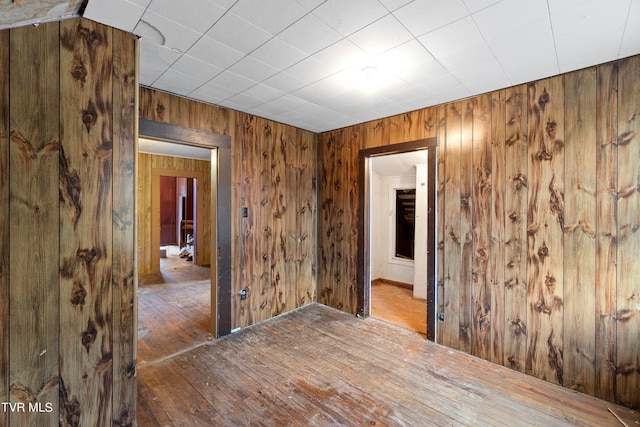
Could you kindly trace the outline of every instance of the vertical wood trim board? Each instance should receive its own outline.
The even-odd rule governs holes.
[[[639,137],[640,55],[630,58],[441,105],[319,134],[318,301],[353,314],[359,309],[350,297],[350,258],[357,249],[345,243],[345,213],[352,209],[352,186],[346,184],[355,132],[361,149],[400,144],[408,137],[421,137],[424,131],[438,136],[438,188],[437,311],[444,314],[444,321],[437,323],[437,342],[555,383],[637,409],[640,405],[640,314],[639,263],[635,259],[640,251]]]
[[[10,130],[9,164],[10,216],[9,244],[11,249],[9,267],[9,362],[10,402],[37,402],[45,406],[48,402],[54,410],[50,413],[17,412],[10,415],[10,425],[56,425],[59,415],[58,395],[64,388],[59,367],[62,361],[59,337],[62,320],[60,316],[59,259],[60,234],[59,177],[60,121],[59,114],[60,94],[58,25],[42,25],[38,27],[20,27],[10,31],[10,104],[9,108]],[[81,343],[73,342],[74,347]]]
[[[121,32],[113,32],[113,46],[122,46],[121,50],[114,50],[114,63],[113,164],[114,171],[120,171],[113,178],[113,251],[114,255],[112,268],[113,290],[113,418],[115,425],[133,425],[135,420],[137,392],[135,356],[137,352],[137,251],[130,249],[136,247],[136,200],[137,140],[138,112],[136,107],[138,99],[138,82],[137,67],[139,54],[137,41]],[[128,254],[131,256],[117,256],[117,254]]]
[[[0,200],[4,231],[0,243],[0,278],[2,333],[0,340],[1,382],[0,400],[24,404],[26,410],[3,414],[0,425],[109,425],[113,423],[135,423],[135,260],[133,204],[136,94],[136,38],[111,28],[82,18],[0,31],[0,62],[6,65],[0,85]]]
[[[9,74],[5,72],[0,75],[0,325],[9,325],[9,234],[10,230],[9,225],[10,220],[9,209]],[[9,401],[9,330],[7,326],[0,328],[0,401],[5,402]],[[9,30],[2,30],[0,34],[0,69],[9,70]],[[2,414],[0,418],[0,427],[5,427],[8,423],[8,414]]]
[[[640,407],[640,324],[640,266],[637,258],[640,253],[640,106],[640,57],[636,56],[620,63],[618,87],[618,136],[616,142],[618,149],[618,161],[617,222],[618,226],[617,299],[616,317],[617,323],[616,400],[623,405],[635,408]]]

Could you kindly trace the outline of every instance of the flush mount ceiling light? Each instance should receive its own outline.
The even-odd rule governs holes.
[[[362,81],[362,87],[365,92],[371,92],[375,91],[376,87],[378,86],[379,80],[379,71],[377,67],[371,66],[367,66],[361,69]]]

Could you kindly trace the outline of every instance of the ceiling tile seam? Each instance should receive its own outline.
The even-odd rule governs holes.
[[[480,11],[474,13],[470,13],[466,3],[464,3],[465,7],[469,13],[470,17],[482,39],[482,41],[487,48],[490,52],[506,78],[508,83],[507,87],[513,86],[512,80],[497,57],[494,51],[486,40],[484,35],[477,23],[475,19],[474,15]],[[471,92],[469,88],[468,88],[463,85],[467,90]],[[483,10],[485,9],[480,9]]]
[[[556,71],[561,72],[559,61],[558,52],[553,24],[553,22],[551,18],[551,13],[549,4],[549,0],[546,0],[547,12],[547,16],[549,23],[549,24],[551,31],[551,35],[553,42],[554,49],[555,55]]]
[[[627,30],[629,21],[629,16],[631,15],[631,11],[633,3],[633,0],[631,0],[627,9],[627,12],[624,27],[622,32],[622,36],[620,40],[620,45],[619,43],[618,51],[616,57],[619,59],[622,51],[625,38],[625,34]]]

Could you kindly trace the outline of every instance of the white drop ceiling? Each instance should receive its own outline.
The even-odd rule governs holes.
[[[82,16],[140,35],[140,83],[145,86],[256,115],[312,131],[320,132],[430,106],[606,62],[640,53],[640,0],[184,0],[89,0]],[[378,71],[370,78],[361,70],[372,66]]]

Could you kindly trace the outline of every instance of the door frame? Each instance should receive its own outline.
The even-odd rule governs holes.
[[[370,270],[370,185],[369,158],[428,149],[428,178],[427,243],[427,325],[426,338],[431,341],[435,341],[436,331],[436,256],[437,252],[436,241],[436,214],[437,152],[437,137],[359,150],[358,157],[358,239],[357,302],[357,314],[362,317],[370,316],[371,283]]]
[[[231,330],[231,178],[231,136],[143,119],[139,119],[138,130],[138,137],[161,140],[179,144],[212,149],[211,168],[212,217],[211,238],[211,316],[210,331],[216,338],[230,334]]]

